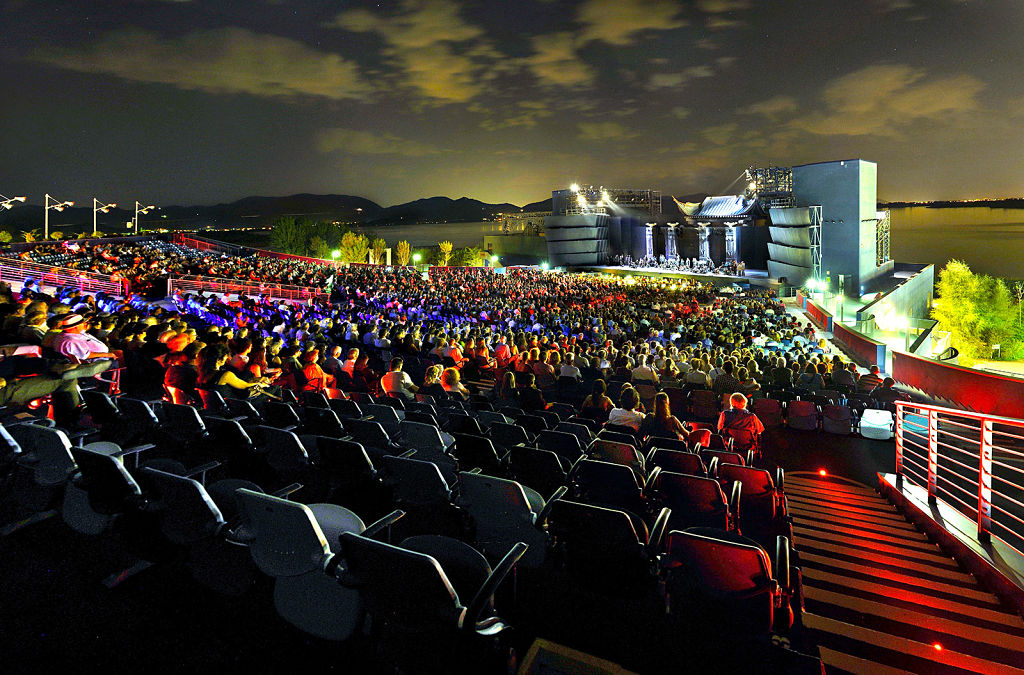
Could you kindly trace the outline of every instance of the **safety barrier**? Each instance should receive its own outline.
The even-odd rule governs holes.
[[[67,286],[78,287],[83,293],[94,293],[103,292],[113,295],[119,295],[127,292],[127,283],[123,280],[112,280],[110,276],[66,268],[56,267],[23,260],[3,259],[0,263],[0,280],[13,284],[22,283],[29,278],[36,280],[42,286],[50,286],[54,287]]]
[[[234,295],[262,296],[295,302],[305,302],[311,299],[318,300],[329,300],[329,294],[316,288],[270,283],[251,284],[229,279],[194,276],[187,277],[173,277],[168,279],[168,295],[170,296],[177,292],[184,293],[194,293],[198,292]]]
[[[988,541],[994,536],[1024,555],[1024,423],[1024,419],[1008,418],[930,405],[901,401],[896,403],[896,473],[898,478],[927,489],[929,501],[934,502],[939,499],[977,521],[979,541]]]

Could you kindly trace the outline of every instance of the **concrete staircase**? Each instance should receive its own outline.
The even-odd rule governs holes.
[[[802,565],[806,610],[803,621],[818,645],[828,672],[885,675],[891,673],[1024,673],[1024,622],[984,588],[871,488],[852,481],[804,472],[787,473],[785,489],[794,523],[794,542]]]

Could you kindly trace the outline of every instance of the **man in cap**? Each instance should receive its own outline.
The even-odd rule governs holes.
[[[121,355],[110,350],[103,342],[86,332],[89,325],[85,318],[81,314],[72,313],[65,316],[61,324],[62,333],[53,340],[53,348],[73,362],[81,363],[95,359],[114,359],[121,360]]]

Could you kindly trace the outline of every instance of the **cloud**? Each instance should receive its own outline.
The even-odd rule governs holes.
[[[315,140],[317,149],[322,153],[341,152],[357,155],[396,155],[416,157],[437,154],[441,150],[418,141],[401,138],[389,133],[377,134],[371,132],[337,127],[324,130],[318,133]]]
[[[580,122],[578,125],[580,139],[592,141],[609,141],[630,139],[639,136],[639,132],[616,122]]]
[[[397,15],[381,16],[365,9],[354,9],[340,13],[329,25],[352,32],[377,34],[386,46],[382,53],[400,70],[402,83],[428,99],[440,103],[461,103],[473,99],[485,90],[489,70],[500,65],[501,55],[488,44],[483,29],[463,19],[457,4],[451,0],[404,0]]]
[[[580,43],[599,41],[612,45],[624,46],[632,43],[639,33],[650,30],[672,30],[686,25],[686,21],[678,16],[681,8],[676,4],[659,0],[585,0],[579,7],[576,15],[577,21],[584,25],[579,35]]]
[[[714,76],[714,71],[712,67],[708,65],[698,65],[689,67],[682,71],[665,73],[656,73],[651,75],[647,85],[649,89],[677,88],[694,79],[710,77]]]
[[[739,126],[734,123],[728,123],[726,124],[718,125],[704,128],[700,133],[704,138],[715,145],[720,146],[727,145],[732,139]]]
[[[557,86],[584,86],[592,84],[596,76],[596,70],[578,56],[574,43],[574,36],[569,32],[534,36],[531,40],[532,54],[521,61],[542,84]]]
[[[702,12],[711,14],[724,13],[729,13],[749,9],[751,5],[750,0],[699,0],[696,7]]]
[[[780,95],[752,104],[738,110],[739,113],[749,115],[759,115],[773,119],[782,115],[796,112],[799,107],[795,98],[784,95]]]
[[[692,112],[692,110],[688,108],[680,106],[672,107],[671,113],[673,117],[680,120],[689,117]]]
[[[947,120],[955,116],[976,111],[979,107],[977,96],[986,85],[971,75],[958,75],[929,77],[927,71],[900,64],[870,66],[835,79],[825,85],[821,96],[823,103],[821,110],[793,123],[798,127],[815,134],[859,136],[864,135],[899,136],[900,130],[913,123]]]
[[[40,49],[29,55],[31,60],[78,72],[112,75],[127,80],[171,85],[183,89],[214,93],[247,94],[264,97],[289,96],[313,96],[333,99],[364,98],[373,91],[361,77],[357,65],[337,54],[317,50],[297,41],[273,35],[259,34],[237,27],[196,31],[174,38],[164,39],[147,31],[131,28],[108,33],[93,45],[80,49]]]
[[[522,127],[531,128],[537,126],[539,120],[552,116],[554,113],[546,102],[538,100],[521,100],[516,103],[518,109],[499,119],[485,119],[480,125],[484,130],[491,131],[514,127]],[[475,112],[488,112],[489,108],[481,105]]]

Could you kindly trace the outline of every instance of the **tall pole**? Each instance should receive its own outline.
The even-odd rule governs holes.
[[[93,200],[94,204],[93,205],[93,231],[92,233],[95,238],[97,232],[97,225],[98,201],[94,196]]]
[[[49,206],[49,202],[51,198],[47,193],[44,199],[44,241],[49,240],[49,226],[48,222],[49,220],[48,216],[50,208]]]
[[[138,233],[138,219],[140,203],[137,199],[135,202],[134,226],[134,234],[137,235]]]

